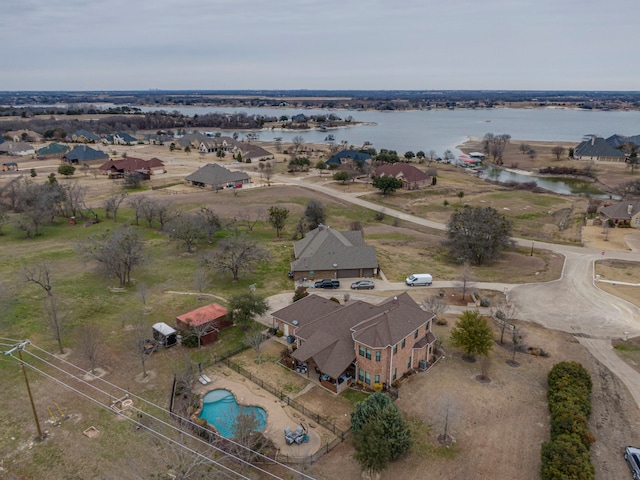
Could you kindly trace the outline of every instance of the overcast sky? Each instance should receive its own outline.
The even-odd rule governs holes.
[[[623,90],[640,90],[640,62],[636,61],[640,34],[637,0],[334,0],[4,0],[0,24],[0,41],[5,65],[0,76],[0,90],[290,89],[400,89],[423,90],[454,89]]]

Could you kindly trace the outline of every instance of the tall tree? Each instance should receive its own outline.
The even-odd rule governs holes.
[[[269,252],[254,240],[240,234],[238,234],[221,240],[218,249],[212,254],[208,255],[203,258],[203,265],[215,268],[221,273],[231,272],[234,281],[238,280],[240,272],[252,270],[258,263],[268,260],[269,256]]]
[[[260,324],[256,324],[246,332],[244,338],[244,343],[250,347],[256,352],[257,358],[257,363],[260,364],[262,363],[261,356],[263,345],[267,337],[264,331],[264,327]]]
[[[324,224],[326,220],[326,213],[324,205],[319,201],[314,199],[310,199],[307,203],[304,215],[308,225],[309,230],[312,230],[316,228],[321,224]]]
[[[473,359],[476,355],[487,356],[493,345],[493,333],[485,318],[476,310],[464,310],[455,325],[452,329],[450,334],[452,343],[454,347],[463,349],[468,358]]]
[[[284,227],[289,214],[289,210],[283,207],[271,206],[269,209],[269,222],[276,230],[276,234],[277,238],[280,238],[280,232]]]
[[[175,241],[183,244],[188,254],[193,252],[193,246],[206,237],[206,226],[205,222],[201,216],[183,213],[170,221],[168,225],[169,236]]]
[[[292,138],[292,142],[294,146],[295,152],[298,152],[304,143],[304,139],[302,136],[298,135]]]
[[[496,259],[500,254],[501,249],[511,247],[514,243],[511,237],[511,231],[512,225],[510,221],[491,207],[471,207],[465,205],[463,208],[453,213],[447,226],[448,243],[453,257],[462,261],[468,261],[476,265],[483,265],[486,261]]]
[[[388,175],[382,175],[374,178],[372,184],[376,188],[384,195],[395,192],[397,190],[402,187],[402,180]]]
[[[125,201],[127,194],[125,193],[120,193],[113,195],[104,200],[103,205],[105,212],[107,218],[110,218],[110,214],[114,214],[113,215],[114,222],[117,222],[117,214],[121,205]]]
[[[100,263],[107,275],[118,279],[120,288],[124,286],[130,282],[130,277],[132,269],[143,261],[143,241],[137,232],[127,225],[123,225],[112,233],[106,232],[91,237],[85,242],[79,245],[79,250],[90,258]]]
[[[90,365],[90,373],[94,374],[97,362],[101,359],[102,348],[104,341],[101,329],[97,324],[85,323],[79,327],[78,333],[79,347],[83,355]]]

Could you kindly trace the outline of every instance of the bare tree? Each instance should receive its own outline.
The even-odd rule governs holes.
[[[188,253],[192,253],[194,245],[206,237],[208,228],[208,226],[203,218],[198,215],[182,214],[172,219],[168,226],[171,238],[176,241],[181,243],[185,246]]]
[[[265,217],[265,210],[259,207],[254,209],[252,208],[247,208],[240,214],[239,218],[239,222],[246,227],[248,232],[252,232],[255,225]]]
[[[68,323],[68,320],[65,307],[60,299],[57,295],[53,294],[45,297],[46,323],[52,333],[53,338],[57,341],[60,353],[63,354],[64,350],[61,340],[64,332]]]
[[[302,136],[298,135],[292,138],[292,144],[293,142],[295,152],[298,152],[304,143],[304,139]]]
[[[142,195],[133,195],[128,198],[127,204],[132,208],[134,215],[134,224],[139,226],[139,220],[142,215],[143,205],[148,201],[146,197]]]
[[[140,300],[143,305],[146,305],[147,298],[149,294],[149,290],[146,284],[143,283],[139,283],[136,287],[136,291]]]
[[[203,258],[203,265],[217,269],[220,273],[231,272],[234,281],[238,280],[239,273],[242,271],[249,271],[258,263],[268,260],[269,256],[269,252],[263,246],[259,245],[256,241],[245,236],[236,234],[221,241],[219,247],[216,252]]]
[[[512,339],[511,337],[512,345],[512,357],[511,361],[506,363],[512,366],[519,366],[519,364],[516,360],[516,354],[521,347],[524,343],[526,336],[525,332],[523,331],[521,327],[514,325],[512,331]]]
[[[464,263],[456,279],[456,283],[462,294],[462,299],[464,302],[467,290],[473,286],[475,282],[475,278],[473,274],[472,269],[468,261]]]
[[[25,265],[24,270],[25,279],[28,283],[32,283],[42,288],[46,295],[44,305],[46,313],[45,322],[52,334],[53,338],[57,341],[61,355],[64,351],[61,340],[62,336],[67,324],[62,304],[59,297],[54,294],[51,281],[51,266],[45,262],[34,265]]]
[[[557,160],[560,160],[560,157],[565,153],[565,149],[563,146],[559,145],[555,146],[551,149],[552,154],[555,155]]]
[[[267,337],[264,332],[264,328],[260,324],[256,324],[249,330],[245,334],[244,339],[244,343],[250,347],[256,352],[257,358],[257,363],[262,364],[261,355],[263,344]]]
[[[124,200],[126,199],[127,195],[126,193],[119,193],[109,197],[103,202],[103,206],[107,219],[110,218],[110,214],[114,214],[113,215],[114,222],[117,222],[117,214],[120,207]]]
[[[78,332],[79,348],[83,355],[90,365],[90,373],[94,373],[97,364],[101,356],[101,350],[104,340],[101,329],[98,325],[90,323],[85,323],[79,327]]]
[[[501,330],[500,343],[503,344],[503,339],[506,328],[513,328],[513,324],[510,323],[514,317],[517,310],[517,306],[515,302],[509,299],[508,293],[506,294],[504,299],[499,302],[496,309],[495,315],[501,322]]]
[[[146,367],[146,362],[148,358],[153,351],[152,345],[149,338],[150,334],[150,328],[143,314],[141,313],[134,318],[132,331],[133,349],[135,354],[141,362],[143,377],[147,377],[148,375]]]
[[[71,182],[73,183],[67,184],[63,187],[65,191],[65,200],[62,206],[62,215],[68,217],[82,215],[86,208],[85,199],[88,187],[84,186],[80,186],[77,182]]]
[[[171,220],[179,215],[179,213],[171,203],[167,201],[159,201],[155,203],[155,217],[160,225],[160,229],[164,230],[165,227]]]
[[[142,202],[141,207],[141,212],[142,216],[146,221],[149,228],[152,227],[153,222],[157,216],[158,206],[155,202],[150,199],[146,199],[146,201]]]
[[[202,220],[204,222],[205,232],[205,237],[208,242],[211,243],[213,242],[214,236],[222,227],[222,223],[219,216],[214,212],[210,209],[206,207],[202,207],[198,210],[197,214]]]
[[[448,310],[449,306],[445,297],[437,295],[431,295],[423,300],[423,305],[426,310],[434,315],[435,315],[436,320]]]
[[[450,394],[445,394],[437,404],[432,406],[432,411],[441,418],[442,431],[437,437],[438,442],[443,445],[451,445],[455,440],[450,431],[455,428],[455,424],[460,420],[460,411],[454,397]]]
[[[107,275],[116,277],[119,281],[119,286],[122,287],[130,282],[130,275],[133,268],[142,262],[143,258],[143,245],[142,240],[137,232],[127,225],[123,225],[112,233],[107,232],[91,237],[85,242],[79,245],[78,249],[90,258],[100,263]]]
[[[188,329],[185,336],[194,336],[196,340],[196,344],[199,349],[202,345],[202,338],[207,335],[215,331],[218,331],[218,329],[208,322],[196,325],[193,324],[193,320],[188,317],[185,321],[188,327]],[[189,343],[188,339],[186,343]]]
[[[198,292],[198,293],[202,293],[207,287],[209,283],[208,273],[207,273],[206,269],[202,268],[196,268],[194,275],[194,286]]]

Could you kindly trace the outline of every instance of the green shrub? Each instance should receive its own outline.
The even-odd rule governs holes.
[[[485,297],[481,299],[480,304],[481,307],[489,307],[490,305],[490,299]]]

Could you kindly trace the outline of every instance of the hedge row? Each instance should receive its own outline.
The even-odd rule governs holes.
[[[595,438],[588,428],[588,420],[591,413],[591,400],[592,382],[588,373],[581,364],[574,362],[562,362],[555,365],[548,375],[548,389],[547,394],[551,420],[551,441],[543,443],[541,454],[542,458],[541,475],[541,480],[593,480],[595,476],[595,469],[590,460],[589,449]]]

